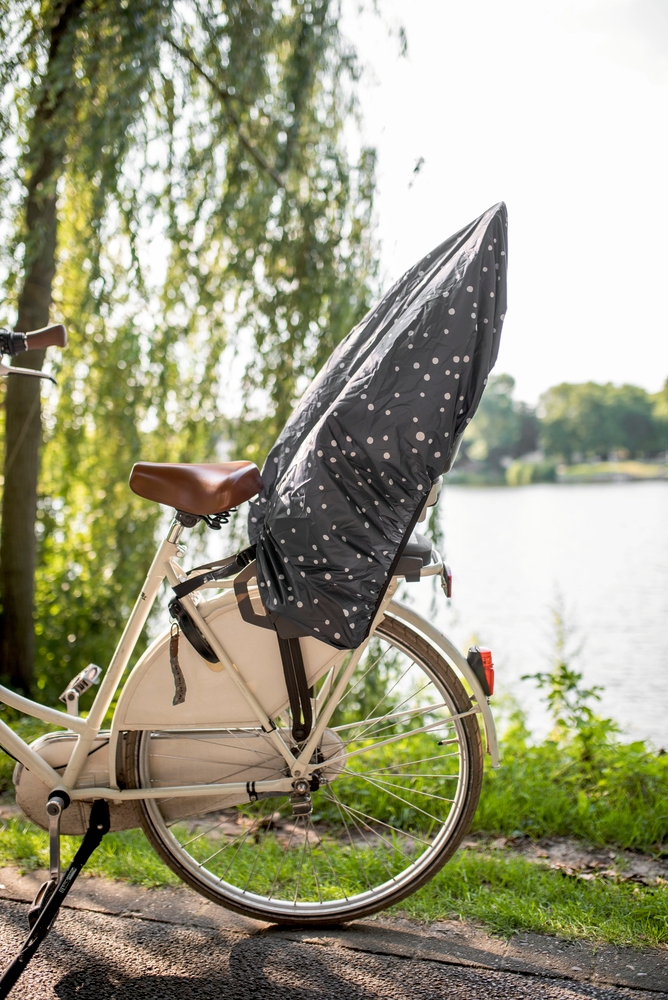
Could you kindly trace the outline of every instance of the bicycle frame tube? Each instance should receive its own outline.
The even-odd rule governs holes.
[[[174,520],[166,538],[160,544],[141,591],[86,719],[79,718],[42,705],[0,686],[0,701],[29,715],[73,731],[78,738],[69,762],[62,777],[0,719],[0,744],[37,776],[52,790],[63,789],[74,799],[88,800],[104,798],[120,801],[127,799],[198,796],[204,794],[237,793],[245,790],[245,783],[177,786],[164,786],[158,789],[118,789],[114,775],[115,739],[110,742],[110,787],[78,789],[76,785],[162,583],[166,577],[172,586],[185,577],[175,560],[182,526]],[[338,679],[332,678],[329,695],[318,716],[309,738],[297,759],[249,689],[236,667],[191,598],[187,597],[189,613],[219,658],[219,665],[206,665],[216,670],[226,670],[245,699],[268,738],[290,767],[291,777],[256,783],[257,791],[290,792],[293,778],[306,773],[312,756],[337,704],[378,625],[386,613],[404,619],[444,652],[465,677],[472,689],[484,721],[488,749],[492,758],[492,766],[499,766],[495,728],[490,709],[477,681],[464,659],[442,634],[413,612],[392,601],[399,580],[394,580],[389,587],[382,605],[375,617],[366,640],[354,651]]]
[[[183,529],[179,522],[173,521],[166,539],[160,544],[141,591],[86,719],[79,718],[42,705],[0,686],[0,701],[29,715],[74,731],[79,737],[62,777],[0,719],[0,742],[10,753],[43,781],[51,790],[62,789],[73,799],[107,798],[117,800],[207,794],[219,794],[222,789],[231,794],[243,789],[235,784],[219,785],[168,786],[153,790],[118,790],[113,772],[114,750],[110,745],[110,787],[79,789],[75,787],[89,753],[94,745],[106,714],[165,577],[173,585],[183,578],[175,561],[178,541]],[[277,730],[243,680],[236,667],[191,600],[186,598],[190,604],[189,611],[219,658],[221,666],[217,669],[226,669],[277,750],[289,764],[294,764],[294,757]],[[258,790],[281,792],[292,788],[292,780],[282,779],[255,783]]]
[[[176,555],[177,545],[182,529],[178,522],[173,522],[167,537],[160,545],[141,591],[87,718],[83,719],[41,705],[0,686],[0,701],[35,718],[73,730],[79,737],[63,777],[54,770],[2,721],[0,721],[0,743],[8,749],[13,756],[37,775],[51,788],[60,787],[71,789],[75,784],[94,743],[118,685],[165,576],[165,565],[170,558]],[[72,797],[78,797],[73,790]]]

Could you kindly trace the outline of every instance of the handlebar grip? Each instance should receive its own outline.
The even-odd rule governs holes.
[[[61,324],[57,324],[35,331],[26,334],[26,350],[44,349],[50,346],[63,347],[67,346],[67,332],[65,326]]]

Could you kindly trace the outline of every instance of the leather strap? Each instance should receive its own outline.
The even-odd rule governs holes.
[[[292,717],[292,736],[297,743],[303,743],[309,736],[312,726],[312,713],[310,693],[302,656],[299,638],[284,639],[278,636],[278,640]]]
[[[275,631],[271,616],[258,614],[254,611],[248,589],[248,582],[256,576],[257,571],[255,560],[238,574],[234,582],[234,589],[240,613],[245,622]]]
[[[180,628],[178,622],[174,621],[172,625],[170,640],[170,666],[172,671],[175,687],[175,692],[172,705],[176,706],[185,702],[187,689],[184,677],[180,666],[178,657]]]
[[[192,572],[201,569],[209,571],[173,587],[173,591],[178,598],[182,598],[198,589],[206,583],[214,580],[227,578],[236,574],[240,568],[246,567],[254,558],[255,546],[250,546],[235,555],[197,567]]]
[[[277,615],[270,614],[264,615],[256,614],[253,608],[248,589],[248,582],[257,576],[257,567],[254,560],[235,578],[234,587],[240,613],[245,622],[276,631],[293,721],[293,737],[298,744],[307,739],[312,727],[312,713],[309,689],[298,634],[304,634]]]

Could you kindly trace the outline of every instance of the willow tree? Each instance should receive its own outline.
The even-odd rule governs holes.
[[[160,512],[131,494],[126,484],[133,460],[204,461],[220,455],[222,441],[233,454],[260,460],[290,412],[295,394],[366,308],[374,272],[370,234],[374,173],[374,152],[363,148],[354,164],[346,155],[341,131],[353,112],[358,63],[339,31],[340,10],[332,0],[183,0],[15,0],[0,10],[5,53],[0,116],[5,213],[3,322],[23,330],[62,320],[71,332],[68,349],[52,361],[59,387],[40,392],[32,380],[11,379],[6,393],[5,474],[0,575],[3,605],[2,671],[16,686],[54,690],[74,669],[107,657],[148,562]],[[234,400],[232,423],[221,410],[221,398]],[[37,537],[36,592],[32,574]]]

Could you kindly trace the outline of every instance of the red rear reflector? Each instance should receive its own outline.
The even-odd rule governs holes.
[[[467,657],[467,661],[473,670],[484,692],[488,697],[492,695],[494,690],[494,669],[491,650],[483,647],[474,646],[469,649]]]

